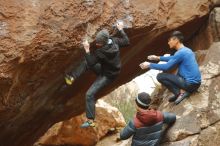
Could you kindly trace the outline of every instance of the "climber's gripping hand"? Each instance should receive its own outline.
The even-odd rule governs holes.
[[[124,24],[123,21],[117,21],[116,26],[119,31],[123,29],[124,28]]]

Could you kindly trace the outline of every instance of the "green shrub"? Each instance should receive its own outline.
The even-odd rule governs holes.
[[[131,120],[132,119],[136,111],[135,104],[134,100],[130,99],[129,100],[125,100],[114,98],[112,99],[106,99],[106,103],[107,102],[113,106],[119,109],[120,113],[121,112],[125,119],[126,123],[128,123],[130,119]]]

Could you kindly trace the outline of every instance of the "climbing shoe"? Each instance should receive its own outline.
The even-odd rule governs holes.
[[[73,77],[69,75],[65,75],[65,81],[67,85],[72,85],[72,84],[74,81],[74,77]]]
[[[175,103],[176,105],[180,103],[182,101],[190,96],[190,93],[186,92],[182,93],[181,93],[175,101]]]
[[[94,121],[89,121],[89,120],[85,122],[79,127],[83,128],[94,127],[96,126]]]

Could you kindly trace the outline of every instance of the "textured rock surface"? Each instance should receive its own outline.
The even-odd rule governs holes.
[[[48,130],[48,132],[42,137],[41,138],[38,143],[42,145],[68,145],[66,144],[73,145],[81,145],[90,146],[95,144],[104,136],[110,132],[112,132],[111,130],[125,126],[125,122],[123,117],[121,113],[118,110],[118,109],[111,106],[105,102],[101,100],[99,100],[96,105],[97,109],[96,111],[97,115],[96,121],[97,123],[97,127],[93,128],[86,129],[81,129],[80,126],[86,119],[85,120],[85,115],[81,115],[73,118],[67,121],[61,122],[60,122],[56,124]]]
[[[214,41],[219,41],[220,39],[220,9],[218,8],[216,8],[211,12],[210,17],[211,25],[213,29],[212,30],[212,31],[214,35]],[[220,1],[219,4],[220,6]]]
[[[131,46],[127,49],[122,49],[122,59],[123,69],[117,81],[102,92],[99,97],[131,79],[138,74],[140,74],[138,64],[149,54],[166,52],[161,49],[166,43],[167,32],[173,29],[178,28],[184,32],[188,39],[202,26],[207,19],[211,2],[210,0],[195,0],[192,4],[191,0],[151,0],[147,1],[143,0],[132,0],[128,1],[114,0],[89,0],[67,0],[63,1],[57,0],[0,0],[0,86],[1,90],[0,99],[0,143],[5,146],[10,146],[14,145],[21,146],[31,145],[51,126],[55,123],[69,118],[78,115],[84,111],[84,95],[86,90],[94,78],[89,72],[81,77],[74,85],[61,92],[59,88],[63,83],[63,76],[64,72],[76,67],[82,58],[83,52],[80,48],[80,43],[84,37],[94,38],[95,33],[101,28],[106,27],[110,30],[112,24],[118,19],[124,19],[128,24],[130,28],[126,30],[131,40]]]
[[[131,139],[126,140],[117,142],[115,141],[117,137],[117,134],[113,135],[112,135],[105,138],[100,141],[95,145],[98,146],[131,146]]]
[[[199,136],[198,141],[198,145],[201,146],[216,146],[220,145],[220,140],[219,142],[220,136],[220,122],[218,122],[210,126],[203,130],[202,131]]]

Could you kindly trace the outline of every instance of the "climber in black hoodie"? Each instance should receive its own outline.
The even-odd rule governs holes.
[[[66,75],[65,80],[68,85],[71,85],[74,81],[77,78],[88,69],[92,70],[97,74],[97,78],[93,84],[91,85],[86,94],[86,116],[88,120],[84,122],[81,126],[81,128],[94,127],[95,127],[95,121],[94,123],[95,115],[95,94],[101,90],[104,87],[112,82],[117,76],[120,72],[121,67],[120,56],[120,52],[119,48],[124,47],[129,45],[129,40],[126,34],[123,30],[124,26],[122,22],[118,22],[116,26],[122,37],[120,38],[115,37],[111,37],[109,36],[109,32],[105,29],[101,30],[96,36],[96,46],[99,48],[94,51],[95,52],[90,52],[90,46],[87,40],[83,43],[84,49],[86,53],[85,55],[85,59],[76,70],[72,71],[70,74]]]
[[[169,125],[167,128],[173,124],[176,120],[176,115],[171,113],[165,112],[161,112],[150,108],[151,99],[148,93],[143,92],[138,94],[137,98],[135,99],[137,112],[133,119],[134,120],[129,121],[128,125],[121,131],[120,135],[117,139],[117,141],[128,139],[129,137],[133,136],[131,146],[159,146],[160,141],[163,133],[162,130],[163,124],[167,124]]]

